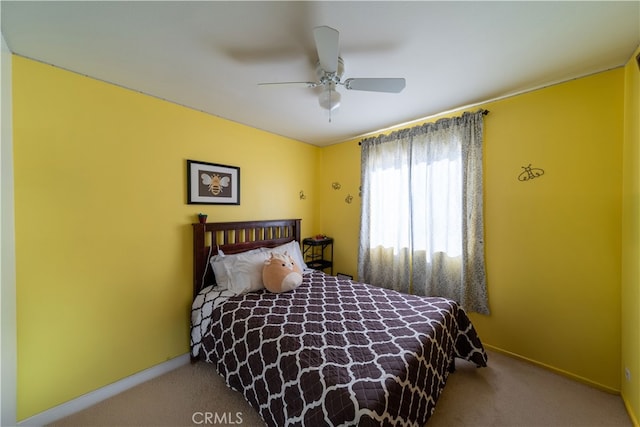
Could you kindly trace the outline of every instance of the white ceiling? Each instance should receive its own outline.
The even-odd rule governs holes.
[[[540,2],[369,1],[341,2],[148,1],[108,2],[82,1],[60,2],[1,1],[2,33],[11,52],[67,69],[247,125],[315,145],[327,145],[434,114],[621,66],[627,62],[640,42],[640,1]],[[259,82],[314,81],[317,57],[311,30],[324,24],[340,31],[340,51],[345,63],[345,77],[406,77],[406,88],[399,94],[338,90],[342,92],[342,105],[331,117],[318,106],[316,89],[287,86],[258,86]]]

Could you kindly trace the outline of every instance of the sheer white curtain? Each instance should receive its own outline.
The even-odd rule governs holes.
[[[482,154],[483,110],[427,124],[362,141],[362,206],[358,272],[360,280],[376,285],[418,295],[450,297],[467,310],[488,314],[484,257],[482,205]]]

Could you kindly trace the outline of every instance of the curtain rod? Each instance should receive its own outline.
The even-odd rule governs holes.
[[[484,116],[488,115],[490,111],[485,109],[481,109],[480,111],[481,111],[483,116]],[[358,142],[358,145],[361,145],[362,141]],[[367,139],[366,137],[365,139]]]

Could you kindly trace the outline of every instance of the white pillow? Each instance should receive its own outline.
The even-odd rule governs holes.
[[[262,272],[264,263],[268,258],[268,253],[261,251],[259,252],[249,253],[247,252],[236,255],[230,262],[224,261],[223,264],[228,280],[227,289],[234,293],[238,294],[256,291],[264,288],[262,277]]]
[[[219,287],[227,289],[229,288],[229,279],[225,265],[230,263],[239,256],[245,254],[249,254],[258,253],[262,252],[260,248],[237,254],[225,255],[222,250],[218,250],[218,254],[210,258],[210,264],[214,272],[216,283]]]
[[[215,256],[210,259],[210,263],[212,268],[214,272],[216,285],[221,288],[228,289],[229,281],[226,271],[225,267],[225,263],[231,263],[233,258],[222,257],[220,256]]]
[[[304,261],[300,248],[300,244],[296,241],[292,241],[285,244],[271,249],[265,248],[266,252],[273,252],[277,253],[284,254],[285,252],[292,257],[302,272],[308,269],[306,264]]]

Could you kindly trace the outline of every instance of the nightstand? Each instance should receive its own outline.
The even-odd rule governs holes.
[[[308,267],[317,270],[324,270],[330,268],[332,276],[333,274],[333,238],[327,237],[320,239],[310,237],[303,239],[303,257]]]

